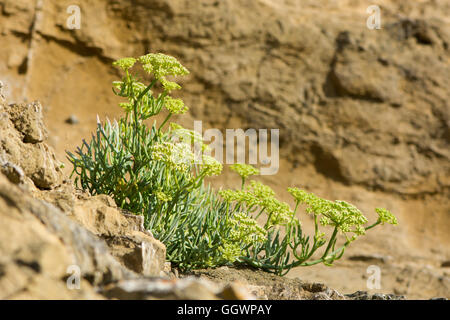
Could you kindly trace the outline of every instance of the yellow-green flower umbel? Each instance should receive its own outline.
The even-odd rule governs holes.
[[[126,57],[128,58],[123,58],[113,62],[113,65],[118,67],[125,71],[127,71],[131,68],[133,67],[137,60],[136,59],[131,57]]]
[[[245,182],[248,177],[252,175],[256,175],[259,174],[259,170],[250,165],[244,164],[234,164],[230,166],[230,169],[236,172],[241,176],[242,182],[242,189],[244,188]]]
[[[184,105],[184,102],[180,99],[175,99],[169,96],[167,96],[164,101],[164,105],[167,110],[172,114],[183,114],[188,111],[188,107]]]
[[[257,243],[262,243],[266,240],[267,232],[265,229],[258,225],[257,221],[250,217],[245,212],[237,212],[230,220],[230,224],[232,229],[227,239],[224,239],[224,243],[220,249],[222,252],[224,259],[230,262],[235,262],[243,253],[241,249],[249,245],[253,245]]]
[[[382,208],[376,208],[375,210],[378,214],[378,220],[381,224],[388,223],[393,225],[397,225],[398,223],[398,222],[396,218],[389,210]]]
[[[220,174],[222,170],[222,164],[219,162],[213,157],[207,155],[203,155],[202,160],[202,172],[203,172],[205,176],[220,175]]]
[[[241,177],[241,178],[245,179],[252,175],[256,175],[259,174],[259,170],[250,165],[244,164],[234,164],[230,166],[230,169],[238,173]]]
[[[160,53],[151,53],[140,57],[139,60],[142,64],[145,71],[153,73],[157,79],[159,79],[164,76],[171,75],[171,76],[186,75],[190,72],[175,58],[171,56]]]

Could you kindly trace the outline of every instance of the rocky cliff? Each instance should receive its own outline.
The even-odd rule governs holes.
[[[409,294],[431,290],[418,297],[448,293],[448,272],[445,266],[449,258],[450,230],[450,147],[450,79],[450,4],[444,0],[413,1],[372,1],[381,7],[381,29],[367,29],[367,2],[354,0],[330,1],[260,0],[256,1],[88,0],[81,1],[81,29],[69,30],[67,25],[69,1],[0,0],[0,79],[7,85],[6,94],[17,102],[40,99],[50,132],[48,143],[55,148],[58,159],[64,159],[64,150],[71,150],[95,128],[95,115],[114,117],[120,114],[109,84],[119,76],[111,67],[111,62],[119,57],[160,51],[175,56],[192,72],[185,80],[180,94],[191,109],[191,118],[185,122],[190,127],[193,119],[204,121],[205,127],[226,128],[280,128],[281,165],[278,175],[265,178],[284,198],[287,185],[298,185],[325,197],[346,199],[367,211],[378,205],[388,207],[399,216],[400,225],[397,230],[377,231],[348,254],[359,261],[342,262],[333,273],[319,267],[294,272],[304,277],[321,278],[342,290],[352,290],[365,285],[365,269],[375,253],[393,259],[382,263],[388,290],[397,289],[399,294]],[[24,174],[38,187],[51,188],[59,183],[62,173],[53,155],[45,153],[39,160],[22,159]],[[10,113],[11,121],[24,135],[24,147],[14,142],[17,136],[5,140],[17,158],[29,153],[48,152],[40,144],[45,132],[29,134],[34,128],[20,128],[23,117],[35,117],[34,105],[22,115]],[[237,181],[225,175],[216,185],[234,185]],[[80,122],[74,121],[64,122],[73,114]],[[355,264],[360,276],[354,280]]]

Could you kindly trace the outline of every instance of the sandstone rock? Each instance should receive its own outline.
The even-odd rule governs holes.
[[[95,235],[105,240],[111,254],[124,266],[133,271],[144,275],[155,276],[159,275],[167,269],[165,262],[165,246],[153,237],[149,231],[145,230],[143,223],[143,217],[132,214],[124,213],[116,205],[114,201],[111,197],[104,195],[100,195],[91,197],[74,188],[71,181],[63,184],[52,190],[42,191],[36,194],[37,197],[46,201],[56,206],[63,211],[72,219],[76,221]]]
[[[4,102],[6,99],[6,97],[4,93],[4,89],[5,87],[3,82],[1,80],[0,82],[0,103]]]
[[[12,183],[17,184],[21,183],[24,179],[24,173],[22,169],[18,166],[12,163],[5,161],[0,162],[0,167],[1,171]]]
[[[257,298],[249,292],[249,288],[247,288],[242,284],[238,282],[234,282],[225,286],[219,294],[220,297],[226,300],[254,300]]]
[[[69,291],[63,279],[66,275],[67,266],[80,262],[75,260],[74,254],[66,247],[57,234],[48,230],[36,216],[45,214],[48,210],[40,203],[24,195],[22,191],[7,180],[5,176],[0,173],[0,212],[2,223],[0,235],[0,267],[2,271],[0,277],[0,299],[25,298],[40,298],[51,299],[83,297],[97,297],[90,285],[84,286],[85,291]],[[51,210],[49,214],[62,216],[62,214]]]
[[[306,291],[312,293],[312,299],[315,300],[346,300],[345,296],[335,290],[330,288],[326,286],[322,283],[302,283],[301,288]]]
[[[320,293],[315,293],[313,296],[313,300],[332,300],[327,294],[323,292],[318,292]]]
[[[47,138],[48,134],[43,122],[42,105],[37,101],[30,104],[23,103],[21,104],[13,104],[8,106],[7,111],[9,113],[10,119],[13,123],[15,127],[18,131],[24,135],[23,142],[36,144],[37,143],[42,142]]]
[[[141,274],[149,276],[159,276],[164,271],[165,257],[165,246],[157,240],[149,236],[143,235],[139,232],[133,232],[132,234],[125,236],[116,235],[113,237],[106,237],[105,239],[113,256],[117,258],[121,263],[129,269]]]
[[[9,202],[6,202],[23,212],[27,212],[39,220],[31,219],[36,224],[43,224],[39,229],[45,229],[47,233],[53,237],[60,240],[57,242],[60,248],[64,248],[63,244],[68,247],[63,252],[68,256],[65,258],[59,257],[55,249],[55,258],[49,258],[48,261],[54,261],[55,264],[60,264],[60,268],[65,271],[68,266],[73,264],[79,266],[83,275],[87,278],[91,279],[93,284],[98,284],[121,279],[125,276],[132,276],[132,273],[124,268],[109,254],[108,249],[104,242],[95,237],[92,233],[68,217],[63,213],[51,205],[45,202],[33,199],[23,193],[23,191],[7,182],[3,175],[1,178],[1,196]],[[11,227],[10,232],[20,235],[20,225],[17,225],[15,229]],[[3,249],[4,256],[8,256],[10,252]],[[41,266],[34,269],[42,270]],[[60,270],[56,275],[62,275]],[[20,240],[17,245],[20,249]],[[47,255],[51,255],[51,249]],[[41,263],[47,263],[45,259]],[[42,260],[37,256],[38,261]],[[41,247],[37,244],[37,248]]]
[[[37,101],[31,104],[11,105],[4,108],[0,115],[0,145],[2,162],[8,162],[11,169],[15,167],[17,172],[21,170],[27,177],[31,179],[38,188],[48,189],[61,183],[62,175],[58,162],[52,149],[42,141],[46,136],[46,130],[42,121],[42,108]],[[11,178],[11,173],[7,175]]]
[[[89,199],[89,195],[86,194],[79,190],[75,189],[72,180],[64,180],[63,183],[50,190],[41,190],[40,192],[36,192],[32,195],[37,198],[45,201],[53,205],[68,215],[72,215],[76,201],[78,200],[82,201],[83,200]]]
[[[360,261],[372,263],[386,263],[394,259],[390,256],[385,256],[378,254],[357,254],[355,255],[349,256],[348,259],[352,261]]]
[[[112,254],[125,266],[129,269],[144,275],[155,276],[159,275],[165,269],[165,257],[166,253],[165,246],[146,232],[143,226],[143,218],[135,215],[124,215],[116,208],[114,202],[111,198],[104,196],[93,197],[86,201],[80,201],[76,203],[73,208],[73,218],[78,221],[89,230],[98,236],[106,240]],[[105,205],[105,202],[110,205]]]

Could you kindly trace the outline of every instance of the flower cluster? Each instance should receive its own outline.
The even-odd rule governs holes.
[[[119,106],[127,112],[131,112],[133,108],[133,104],[130,102],[121,102],[123,103],[119,103]]]
[[[203,143],[203,139],[202,135],[198,132],[184,128],[180,125],[176,123],[170,123],[171,132],[170,132],[172,136],[178,140],[178,141],[183,142],[190,144],[197,144],[201,146],[201,150],[203,151],[207,150],[207,145]]]
[[[171,81],[169,81],[164,77],[163,76],[160,80],[165,90],[165,91],[169,92],[173,90],[176,90],[181,89],[181,86],[175,82]]]
[[[242,250],[239,244],[240,243],[234,243],[229,241],[222,244],[222,245],[219,249],[223,259],[231,263],[235,262],[242,254]]]
[[[128,112],[132,111],[135,102],[140,95],[146,88],[145,84],[141,82],[137,81],[130,77],[131,78],[124,78],[123,81],[113,81],[113,91],[119,96],[128,98],[128,102],[119,103],[119,106]],[[141,97],[140,104],[141,108],[140,112],[146,116],[151,115],[151,110],[152,105],[150,99],[152,99],[152,92],[150,89],[145,96]]]
[[[245,204],[248,209],[258,207],[263,210],[269,216],[265,227],[269,228],[276,225],[285,225],[293,221],[294,213],[290,208],[288,204],[275,198],[275,192],[268,186],[256,181],[252,180],[250,184],[250,188],[247,190],[223,190],[219,191],[219,195],[228,203],[235,202],[239,204]]]
[[[222,171],[222,164],[219,162],[213,157],[207,155],[203,155],[202,158],[202,171],[205,176],[219,175]]]
[[[175,82],[167,80],[165,76],[171,76],[186,75],[190,72],[173,57],[159,53],[155,54],[149,54],[142,56],[137,59],[130,57],[117,60],[112,64],[127,72],[121,81],[117,81],[113,82],[113,90],[116,95],[128,98],[128,102],[119,103],[121,108],[128,112],[133,111],[133,107],[138,101],[140,109],[139,111],[142,115],[142,119],[146,119],[151,116],[156,115],[161,109],[159,102],[160,96],[164,101],[164,105],[171,114],[184,114],[188,109],[181,99],[176,99],[166,96],[168,92],[181,88],[181,86]],[[166,92],[158,97],[158,103],[155,103],[155,99],[152,92],[142,83],[130,75],[128,71],[138,60],[145,71],[154,75],[155,80],[159,80]],[[141,95],[145,90],[146,94]]]
[[[335,224],[339,224],[341,231],[346,232],[352,232],[358,235],[365,235],[365,228],[362,226],[368,222],[367,218],[363,215],[361,211],[351,204],[345,201],[341,200],[337,200],[332,203],[332,209],[328,212],[324,214],[332,220]]]
[[[379,217],[378,216],[378,220],[381,224],[388,223],[393,225],[397,225],[398,223],[397,219],[396,218],[389,210],[382,208],[376,208],[375,210],[377,213]]]
[[[190,169],[194,161],[194,156],[189,145],[185,143],[178,143],[174,144],[169,142],[164,142],[158,143],[152,146],[151,150],[153,159],[165,162],[168,166],[176,170],[181,172],[185,172]]]
[[[164,87],[165,91],[169,92],[173,90],[181,89],[181,86],[175,82],[166,80],[166,76],[171,76],[186,75],[190,72],[183,66],[179,63],[177,59],[171,56],[166,55],[159,53],[154,54],[148,54],[139,58],[139,60],[142,64],[143,69],[148,73],[153,73],[156,79],[158,79]]]
[[[279,200],[273,197],[263,200],[261,206],[264,207],[269,216],[267,223],[267,228],[277,225],[286,225],[293,221],[294,213],[290,208],[288,204]]]
[[[230,166],[230,169],[236,172],[240,175],[242,179],[245,179],[252,175],[256,175],[259,174],[259,170],[250,165],[244,164],[234,164]]]
[[[184,102],[180,99],[176,99],[169,96],[166,96],[164,100],[164,105],[167,110],[172,114],[184,114],[188,109],[188,107],[184,105]]]
[[[133,67],[137,60],[135,58],[129,57],[127,58],[123,58],[113,62],[113,66],[116,66],[120,68],[125,71],[127,71],[132,67]]]
[[[301,203],[304,203],[313,196],[315,195],[311,194],[310,194],[305,191],[294,187],[291,187],[286,190],[294,197],[294,199],[297,201]]]
[[[156,193],[155,194],[157,199],[161,202],[168,202],[172,200],[172,197],[168,195],[161,191],[156,191]]]
[[[244,197],[247,193],[247,192],[239,190],[236,190],[227,189],[223,190],[219,190],[218,193],[227,203],[237,202],[240,203],[244,201]]]
[[[234,226],[234,230],[231,231],[230,236],[233,239],[237,240],[242,241],[243,244],[251,244],[255,242],[264,242],[267,234],[267,232],[265,229],[258,225],[257,221],[249,217],[246,213],[238,212],[233,217],[230,222]]]
[[[145,71],[149,73],[153,73],[158,80],[165,76],[170,75],[172,76],[185,75],[189,74],[189,71],[183,66],[179,63],[177,59],[171,56],[159,53],[151,53],[140,57],[139,60],[142,64]]]
[[[242,254],[242,248],[259,243],[263,243],[266,239],[267,235],[267,231],[263,228],[253,219],[249,217],[246,213],[238,212],[230,220],[230,224],[232,227],[229,238],[225,240],[221,250],[224,258],[229,262],[233,262],[239,258]]]
[[[251,190],[234,190],[228,189],[219,191],[219,194],[227,203],[236,202],[239,204],[244,203],[249,207],[255,206],[261,204],[261,199],[255,195],[253,187]],[[251,181],[252,185],[263,186],[261,183],[255,181]]]
[[[134,81],[133,79],[124,79],[129,81],[113,81],[113,89],[118,90],[120,96],[125,96],[132,100],[135,98],[137,98],[142,91],[145,90],[146,86],[142,83],[138,81]],[[151,90],[150,93],[151,95]]]
[[[361,235],[365,234],[365,228],[362,226],[367,223],[367,219],[359,209],[345,201],[340,200],[332,201],[320,198],[312,193],[308,193],[303,190],[296,188],[288,188],[288,192],[295,198],[298,203],[302,203],[307,205],[307,212],[315,215],[316,216],[323,215],[320,219],[320,223],[323,227],[328,225],[336,227],[343,233],[351,232],[357,235]]]
[[[266,199],[272,198],[276,195],[275,194],[274,190],[260,182],[252,180],[250,183],[251,187],[251,192],[258,200],[263,201]]]

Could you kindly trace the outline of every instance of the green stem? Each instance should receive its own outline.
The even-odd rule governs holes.
[[[297,199],[294,211],[294,217],[296,214],[297,210],[300,203]]]
[[[382,222],[380,221],[378,221],[373,224],[365,228],[366,231],[376,226]]]
[[[322,258],[309,262],[304,262],[300,264],[296,264],[294,263],[292,267],[301,266],[309,266],[324,262],[326,257],[326,256],[324,257],[320,257]],[[329,254],[332,256],[334,256],[338,253],[345,249],[351,242],[352,241],[347,241],[343,246]]]
[[[338,230],[336,226],[331,237],[328,244],[326,249],[322,257],[323,258],[327,256],[330,249],[333,244],[333,242],[334,242],[338,232]]]
[[[172,113],[169,113],[169,114],[162,123],[158,129],[158,132],[160,132],[162,128],[171,117],[172,115]]]
[[[273,213],[272,211],[269,215],[265,225],[264,224],[264,229],[266,229],[266,231],[269,224],[270,220]]]
[[[265,207],[263,207],[257,215],[256,214],[255,220],[259,218],[259,217],[262,213],[264,211]]]

